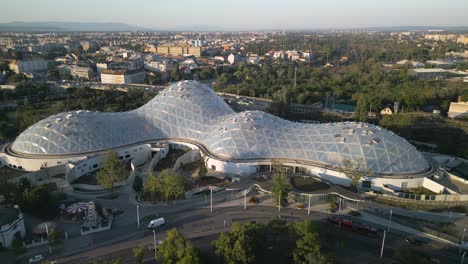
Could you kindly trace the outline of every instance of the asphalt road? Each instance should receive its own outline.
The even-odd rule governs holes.
[[[210,213],[209,209],[197,209],[173,215],[166,216],[170,219],[167,225],[157,230],[156,235],[157,240],[163,240],[165,236],[165,231],[176,226],[185,236],[191,239],[194,245],[202,250],[210,250],[211,241],[215,239],[220,232],[228,231],[232,223],[254,221],[258,223],[266,223],[278,215],[277,209],[272,207],[254,206],[245,211],[238,208],[216,208],[214,212]],[[333,226],[331,234],[342,242],[332,246],[329,250],[335,254],[341,263],[375,263],[380,261],[379,256],[381,247],[382,231],[377,238],[371,238],[358,234],[342,227],[341,229],[325,222],[327,214],[313,211],[310,216],[293,209],[284,209],[281,214],[283,219],[290,221],[297,221],[305,219],[323,222],[325,226]],[[134,263],[132,248],[140,246],[145,247],[145,263],[155,263],[153,253],[153,234],[152,230],[140,231],[139,237],[98,248],[92,248],[76,255],[58,259],[60,263],[92,263],[96,261],[119,258],[124,263]],[[434,242],[426,242],[417,247],[428,254],[438,257],[444,263],[459,263],[460,259],[456,249],[449,249],[442,245]],[[392,231],[386,238],[384,254],[386,260],[400,246],[411,247],[415,246],[405,241],[406,236]]]

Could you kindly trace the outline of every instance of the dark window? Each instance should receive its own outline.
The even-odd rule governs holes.
[[[123,156],[120,156],[118,157],[120,161],[121,160],[123,159]]]
[[[124,158],[130,158],[130,155],[128,154],[124,156],[126,157]]]
[[[365,188],[371,188],[371,181],[362,181],[362,187]]]
[[[21,166],[17,167],[21,170],[24,168]]]
[[[91,167],[96,168],[99,166],[96,164],[95,164]]]
[[[216,166],[215,165],[211,165],[211,169],[214,170],[216,170]]]

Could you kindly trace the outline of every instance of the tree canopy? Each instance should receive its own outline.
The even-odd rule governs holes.
[[[265,228],[261,225],[252,223],[242,224],[233,224],[230,232],[221,234],[218,239],[213,242],[215,249],[215,253],[223,258],[226,264],[233,264],[244,263],[242,264],[256,263],[257,258],[264,244]]]
[[[157,258],[161,263],[170,264],[196,264],[200,263],[200,261],[196,249],[190,245],[189,241],[185,239],[185,237],[177,229],[173,228],[167,232],[167,237],[160,246],[158,246],[157,254]]]
[[[98,183],[105,188],[113,191],[114,187],[114,184],[125,180],[128,176],[123,162],[119,160],[117,152],[113,151],[110,151],[105,154],[105,160],[101,163],[101,167],[96,175]]]

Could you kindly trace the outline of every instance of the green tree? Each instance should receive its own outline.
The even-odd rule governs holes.
[[[157,258],[161,263],[170,264],[196,264],[200,263],[199,257],[197,252],[195,248],[191,246],[189,242],[177,229],[173,228],[167,232],[167,236],[163,243],[158,247],[158,253]]]
[[[343,171],[347,177],[351,179],[351,186],[357,188],[359,182],[363,177],[367,177],[372,175],[372,171],[366,167],[366,166],[365,162],[363,158],[361,158],[355,161],[354,161],[346,159],[342,161],[342,167]]]
[[[135,192],[140,193],[142,191],[143,187],[143,185],[141,177],[138,175],[137,174],[134,178],[133,184],[132,186],[135,191]]]
[[[137,264],[141,264],[143,262],[144,252],[144,248],[142,247],[136,247],[132,249],[132,252],[135,259],[135,263]]]
[[[272,178],[273,182],[273,186],[271,192],[273,198],[275,203],[278,203],[281,197],[281,201],[280,201],[282,205],[287,204],[288,199],[288,195],[291,189],[291,184],[290,186],[289,180],[286,174],[280,173],[275,173]]]
[[[119,160],[117,152],[113,151],[110,151],[105,154],[105,158],[100,169],[97,173],[97,180],[100,185],[109,190],[112,191],[114,190],[114,184],[121,181],[125,180],[127,176],[125,173],[125,167],[121,161]]]
[[[368,108],[368,103],[366,97],[362,96],[360,96],[357,102],[357,105],[354,114],[354,118],[359,121],[363,122],[366,121],[368,112],[367,106]]]
[[[200,164],[198,174],[199,177],[201,178],[205,176],[207,172],[206,164],[205,163],[203,157],[200,157]]]
[[[158,190],[162,189],[161,188],[160,186],[161,182],[152,172],[153,171],[149,171],[147,177],[147,179],[144,186],[144,190],[145,192],[150,194],[152,202],[153,201],[155,201]]]
[[[173,82],[176,81],[180,81],[182,78],[179,68],[179,65],[176,63],[173,68],[170,74],[171,78]]]
[[[51,244],[55,245],[59,244],[62,240],[63,237],[61,232],[58,231],[54,228],[50,228],[49,233],[49,239],[51,243]]]
[[[12,248],[15,254],[18,255],[23,254],[26,250],[22,241],[22,240],[15,236],[12,241]]]
[[[161,182],[159,186],[160,188],[158,191],[161,193],[163,198],[167,201],[175,199],[179,197],[184,194],[184,190],[185,184],[183,175],[177,172],[172,169],[165,169],[159,173],[158,177]]]
[[[292,252],[294,263],[301,264],[328,264],[332,263],[331,259],[321,254],[320,249],[320,244],[319,235],[316,230],[317,229],[311,221],[304,221],[304,222],[293,223],[293,229],[295,232],[297,237],[296,242],[296,246]]]
[[[204,80],[208,79],[212,79],[215,73],[214,69],[210,67],[206,67],[201,70],[199,75],[200,79]]]
[[[215,253],[222,258],[228,264],[236,264],[240,263],[244,264],[255,263],[258,258],[258,254],[262,252],[263,247],[265,244],[265,230],[264,226],[253,223],[242,224],[234,223],[230,232],[221,234],[218,239],[213,242],[215,249]]]

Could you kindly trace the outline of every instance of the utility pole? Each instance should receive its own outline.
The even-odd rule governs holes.
[[[212,197],[213,191],[214,190],[210,189],[210,212],[213,212],[213,201]]]
[[[295,66],[294,73],[294,88],[296,88],[297,84],[297,66]]]
[[[279,198],[278,202],[279,202],[278,206],[278,210],[279,218],[281,218],[280,212],[281,208],[281,190],[279,194]]]
[[[468,251],[465,251],[462,256],[461,263],[462,264],[464,263],[464,259],[465,255],[467,252]]]
[[[308,202],[308,215],[310,215],[310,211],[311,199],[311,195],[309,195],[308,199],[309,197]]]
[[[154,254],[155,260],[157,256],[156,243],[156,234],[154,229],[153,231],[153,235],[154,249]]]
[[[384,230],[384,233],[382,243],[380,258],[381,260],[383,257],[383,253],[385,240],[386,234],[386,230]]]
[[[49,251],[50,254],[52,254],[52,249],[50,244],[51,242],[50,240],[48,226],[46,222],[45,224],[46,234],[47,236]]]
[[[244,210],[246,210],[246,204],[247,198],[246,200],[247,189],[245,189],[244,192]]]
[[[341,228],[341,197],[339,197],[339,213],[338,211],[339,219],[339,228]]]
[[[138,204],[136,210],[137,208],[137,224],[139,230],[140,228],[140,223],[139,210],[139,206]]]

